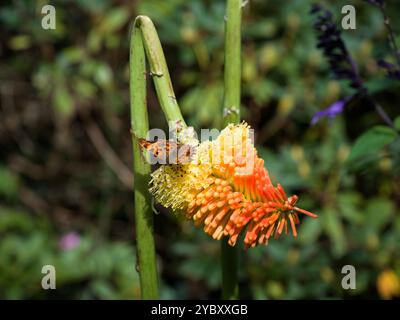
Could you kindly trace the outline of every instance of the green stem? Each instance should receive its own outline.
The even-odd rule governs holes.
[[[223,108],[224,126],[230,123],[240,123],[240,97],[241,67],[241,0],[227,0],[225,36],[225,56],[224,79],[224,101]],[[238,284],[238,248],[229,246],[225,239],[221,244],[222,272],[222,295],[223,299],[237,299],[239,291]]]
[[[151,20],[145,16],[138,16],[135,20],[131,33],[130,46],[130,90],[131,126],[134,134],[132,140],[133,148],[135,191],[134,190],[135,208],[135,225],[137,242],[138,262],[142,299],[158,299],[158,285],[155,246],[153,232],[153,213],[151,203],[151,196],[148,191],[151,168],[144,158],[135,137],[146,137],[149,129],[146,96],[146,55],[149,62],[150,72],[154,82],[158,98],[163,111],[168,121],[180,121],[183,126],[185,123],[176,100],[162,48],[155,28]]]
[[[162,109],[168,121],[181,121],[182,126],[186,124],[183,118],[174,93],[166,61],[159,38],[153,23],[149,17],[145,16],[138,16],[134,22],[135,29],[140,29],[142,33],[143,42],[149,64],[150,72],[154,82],[158,98]]]
[[[141,289],[141,295],[142,299],[158,299],[158,285],[155,246],[153,234],[153,214],[151,204],[151,197],[148,191],[148,185],[150,177],[151,168],[144,158],[134,136],[132,140],[133,146],[134,188],[135,212],[135,225],[137,248],[137,263],[139,272]],[[136,136],[142,137],[146,136],[149,128],[146,98],[146,63],[142,35],[140,29],[135,25],[131,31],[130,48],[130,95],[131,117],[131,127]]]
[[[224,107],[223,111],[224,121],[224,125],[231,123],[240,123],[240,107],[241,85],[241,0],[227,0],[227,8],[225,34],[225,44],[224,89]]]
[[[238,281],[238,247],[233,247],[228,244],[227,239],[221,239],[221,249],[222,271],[222,298],[225,299],[234,300],[238,299],[239,292]]]

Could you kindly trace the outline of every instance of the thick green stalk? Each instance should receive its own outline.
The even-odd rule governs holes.
[[[223,108],[224,125],[231,123],[240,123],[240,107],[241,85],[241,4],[241,0],[227,0],[227,7],[225,33],[225,51],[224,74],[224,99]]]
[[[137,244],[137,264],[139,271],[142,299],[158,299],[158,286],[155,247],[153,233],[153,213],[151,205],[151,197],[148,191],[148,186],[151,170],[150,166],[145,160],[134,136],[132,140],[133,144],[134,189],[135,211],[135,225]],[[149,128],[146,98],[146,68],[145,53],[140,29],[134,26],[131,33],[130,48],[130,95],[131,117],[131,126],[135,136],[142,137],[146,136]]]
[[[144,46],[149,64],[150,72],[154,82],[158,98],[162,109],[168,121],[181,121],[181,125],[186,125],[183,118],[174,93],[166,61],[159,38],[153,23],[149,17],[145,16],[138,16],[135,20],[134,27],[141,30]]]
[[[241,0],[227,0],[225,35],[225,52],[224,75],[224,99],[223,110],[224,126],[230,123],[240,123],[240,102],[241,62]],[[226,241],[221,241],[221,247],[222,269],[222,295],[223,299],[237,299],[239,291],[238,286],[238,248],[229,246]]]
[[[150,73],[153,79],[160,104],[168,121],[181,121],[181,126],[185,124],[174,94],[166,62],[158,36],[152,21],[147,16],[138,16],[135,20],[131,33],[130,46],[130,90],[131,124],[133,135],[133,149],[135,190],[134,194],[135,200],[135,223],[137,243],[138,261],[142,299],[158,299],[158,287],[156,258],[153,231],[153,213],[151,203],[151,197],[148,190],[151,169],[149,164],[145,161],[135,137],[146,137],[149,129],[146,96],[146,56],[149,63]]]

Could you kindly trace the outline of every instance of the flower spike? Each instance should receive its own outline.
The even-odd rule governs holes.
[[[263,159],[259,158],[250,136],[250,127],[245,123],[237,125],[228,125],[221,133],[217,139],[211,142],[207,141],[199,145],[190,163],[178,165],[164,165],[157,169],[152,175],[150,190],[158,202],[166,207],[183,212],[187,218],[193,220],[196,226],[203,226],[204,231],[214,239],[218,240],[227,235],[228,241],[231,246],[235,245],[240,234],[244,232],[244,242],[246,247],[254,247],[260,244],[267,244],[271,237],[278,239],[283,233],[288,234],[290,228],[293,235],[297,237],[296,225],[300,223],[299,214],[304,214],[316,219],[317,215],[295,206],[298,198],[295,194],[289,198],[281,185],[274,186],[271,181]]]

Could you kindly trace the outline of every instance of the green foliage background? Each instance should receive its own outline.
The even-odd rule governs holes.
[[[41,25],[41,8],[47,1],[21,1],[3,3],[0,8],[1,39],[0,64],[0,298],[15,299],[27,298],[116,299],[139,298],[139,284],[135,266],[133,200],[130,182],[131,156],[128,77],[129,26],[137,14],[148,14],[155,24],[164,48],[178,100],[188,123],[197,129],[215,127],[220,122],[223,90],[223,44],[225,3],[221,0],[71,1],[52,1],[57,13],[57,30],[42,30]],[[256,143],[274,181],[282,184],[288,192],[300,195],[300,206],[318,214],[320,218],[302,220],[298,238],[283,237],[267,246],[241,252],[241,298],[268,299],[380,298],[376,279],[382,271],[389,269],[400,275],[400,205],[399,138],[389,144],[365,131],[382,124],[379,117],[360,103],[353,105],[331,122],[322,121],[312,128],[309,124],[313,114],[351,92],[345,84],[331,79],[326,61],[317,49],[309,0],[297,1],[250,0],[243,11],[243,117],[256,131]],[[155,215],[155,232],[163,298],[218,298],[220,288],[219,245],[189,223],[158,207],[159,213]],[[399,115],[399,83],[384,79],[384,73],[376,65],[375,58],[389,56],[386,34],[379,12],[364,1],[351,1],[357,9],[357,30],[342,32],[347,44],[377,100],[393,118]],[[57,271],[57,290],[41,290],[41,266],[53,264]],[[347,264],[355,265],[357,272],[357,289],[345,291],[341,286],[341,267]],[[167,127],[149,81],[150,122],[153,127]],[[72,230],[81,235],[81,243],[72,250],[61,250],[58,244],[61,237]],[[393,27],[400,35],[400,23],[394,13],[400,9],[399,2],[388,0]],[[342,6],[350,1],[325,1],[340,22]],[[349,159],[349,154],[356,144],[359,150]],[[355,142],[364,132],[364,138]]]

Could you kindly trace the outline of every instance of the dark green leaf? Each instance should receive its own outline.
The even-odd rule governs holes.
[[[376,126],[361,135],[356,141],[347,160],[348,164],[351,164],[358,161],[363,160],[363,158],[371,156],[375,156],[382,148],[394,141],[396,137],[396,132],[392,129],[388,127],[384,126]]]
[[[395,118],[394,123],[396,129],[399,130],[400,130],[400,116],[399,116]]]

